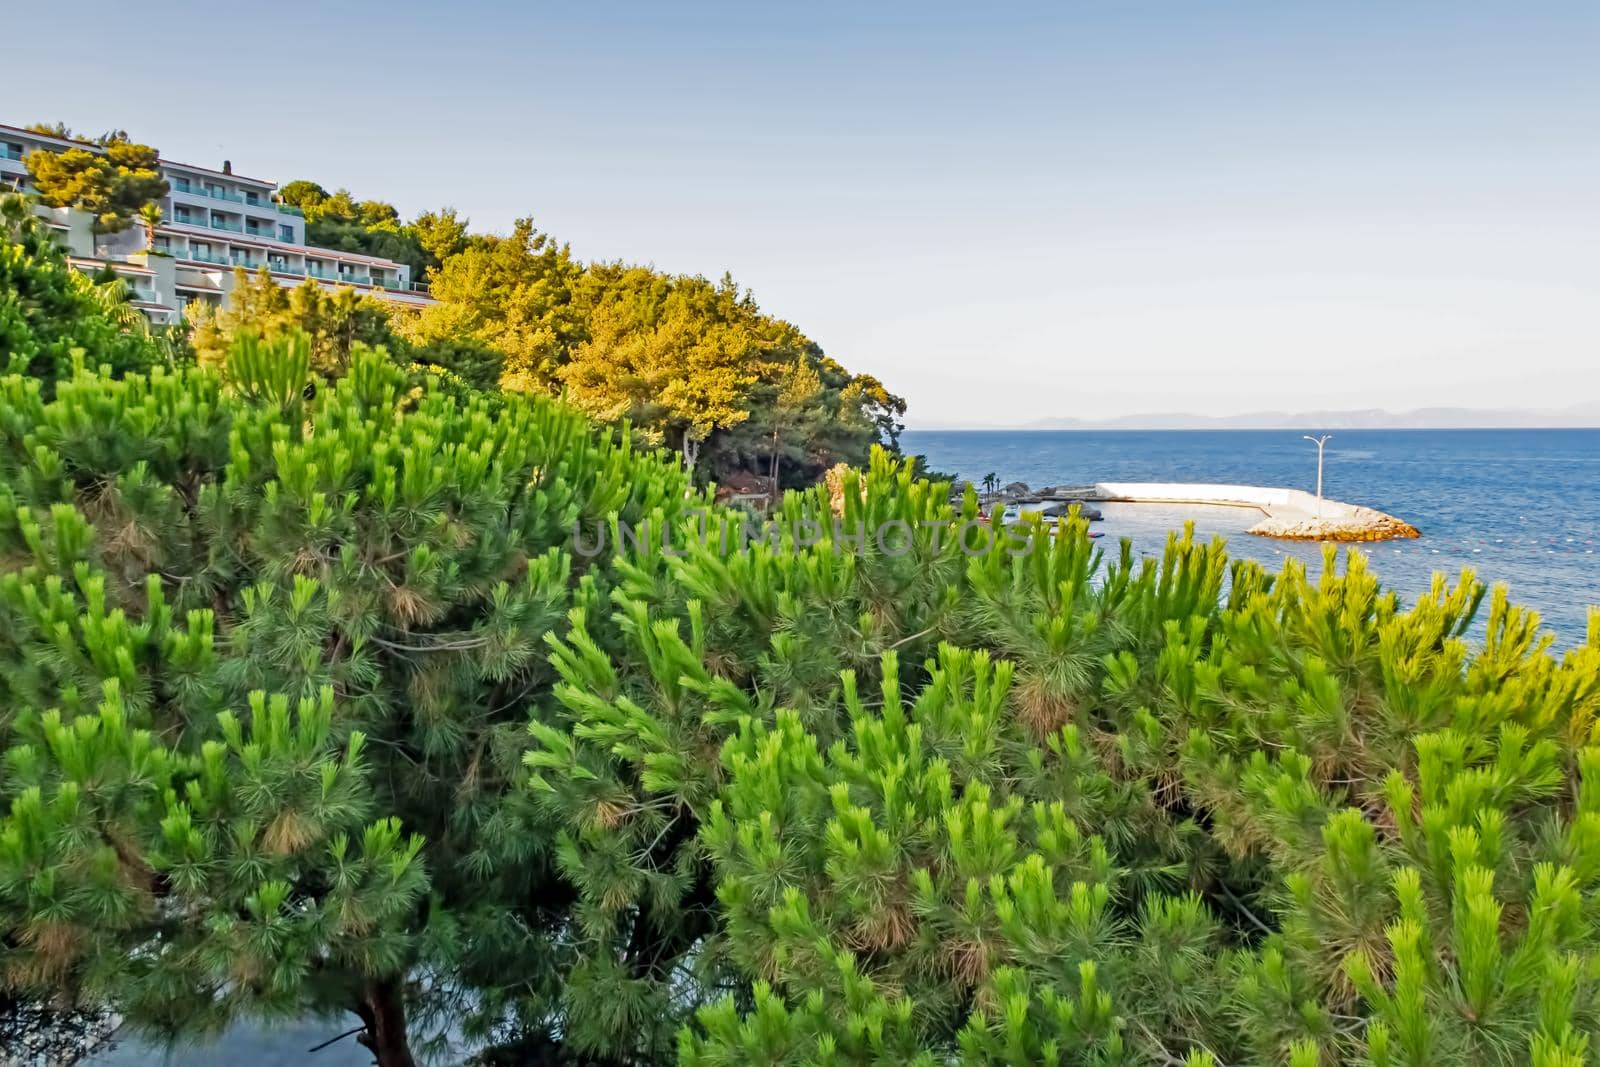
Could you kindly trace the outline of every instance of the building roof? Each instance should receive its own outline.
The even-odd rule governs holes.
[[[0,132],[11,133],[50,142],[68,148],[82,147],[97,151],[103,151],[102,147],[94,142],[75,138],[63,138],[26,129],[22,127],[0,124]]]
[[[110,260],[99,257],[68,256],[69,263],[74,266],[90,265],[95,267],[108,266],[118,273],[125,273],[147,275],[154,275],[154,271],[145,267],[117,260]]]
[[[98,153],[104,152],[104,147],[95,142],[76,138],[62,138],[29,130],[25,128],[0,123],[0,132],[9,133],[43,141],[65,148],[85,148]],[[259,186],[268,190],[278,188],[275,182],[223,171],[161,157],[158,152],[158,163],[162,165],[200,172]]]
[[[277,188],[277,183],[268,180],[249,177],[234,173],[217,170],[193,164],[180,162],[161,157],[157,160],[162,165],[200,172],[248,184],[257,185],[269,190]]]

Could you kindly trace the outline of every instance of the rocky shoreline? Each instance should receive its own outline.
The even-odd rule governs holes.
[[[1327,499],[1320,500],[1302,491],[1285,488],[1191,483],[1101,483],[1073,486],[1048,486],[1034,491],[1024,482],[1012,482],[981,498],[988,506],[1003,505],[1008,509],[1029,510],[1051,517],[1062,515],[1076,505],[1085,519],[1101,520],[1101,513],[1089,505],[1093,502],[1184,504],[1236,507],[1259,511],[1263,518],[1245,531],[1253,535],[1290,540],[1349,542],[1371,542],[1421,537],[1419,529],[1404,520],[1371,508]],[[958,483],[952,492],[959,498],[969,483]]]
[[[976,486],[971,486],[979,496],[980,504],[986,513],[995,506],[1005,506],[1009,518],[1018,518],[1023,511],[1045,518],[1065,518],[1075,506],[1080,517],[1089,521],[1101,521],[1104,515],[1084,497],[1071,495],[1075,490],[1050,487],[1033,490],[1024,482],[1012,482],[989,494]],[[970,483],[957,481],[952,487],[951,502],[959,503]]]
[[[1374,511],[1371,518],[1351,519],[1322,518],[1298,519],[1268,517],[1245,532],[1255,535],[1290,540],[1353,542],[1370,542],[1417,538],[1422,535],[1416,527],[1397,518]]]
[[[37,1002],[13,1000],[0,996],[0,1067],[66,1067],[111,1045],[119,1021],[113,1013],[86,1010],[58,1010]]]

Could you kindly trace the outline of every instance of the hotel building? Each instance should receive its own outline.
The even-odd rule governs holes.
[[[74,266],[91,273],[109,267],[132,285],[135,304],[156,324],[176,323],[189,303],[224,304],[234,284],[234,268],[268,269],[275,282],[290,288],[310,279],[327,288],[346,285],[383,300],[419,306],[433,303],[424,285],[412,280],[408,265],[372,256],[308,246],[301,211],[276,199],[276,183],[235,174],[227,161],[219,171],[160,158],[158,168],[171,189],[159,202],[163,218],[155,233],[154,254],[146,248],[147,235],[139,223],[117,234],[94,234],[90,215],[74,209],[39,206],[35,210],[58,234]],[[75,148],[102,151],[93,143],[55,137],[0,124],[0,186],[32,191],[24,158],[34,150],[60,152]]]

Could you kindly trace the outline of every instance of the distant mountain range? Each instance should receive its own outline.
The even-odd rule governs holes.
[[[1266,411],[1227,416],[1209,416],[1181,413],[1140,414],[1103,419],[1064,417],[1050,418],[1008,427],[983,427],[1030,430],[1290,429],[1305,431],[1355,429],[1544,428],[1579,428],[1600,427],[1600,402],[1554,410],[1506,410],[1434,407],[1396,413],[1380,409],[1295,412]],[[976,428],[949,425],[947,429]]]

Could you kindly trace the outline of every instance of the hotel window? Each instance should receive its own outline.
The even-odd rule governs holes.
[[[176,190],[187,193],[192,191],[191,184],[187,178],[179,177],[174,179],[173,185]]]
[[[258,193],[254,192],[246,192],[245,197],[246,204],[259,205],[261,201]]]
[[[280,224],[278,228],[279,230],[279,238],[284,241],[291,242],[294,240],[294,231],[291,225]]]

